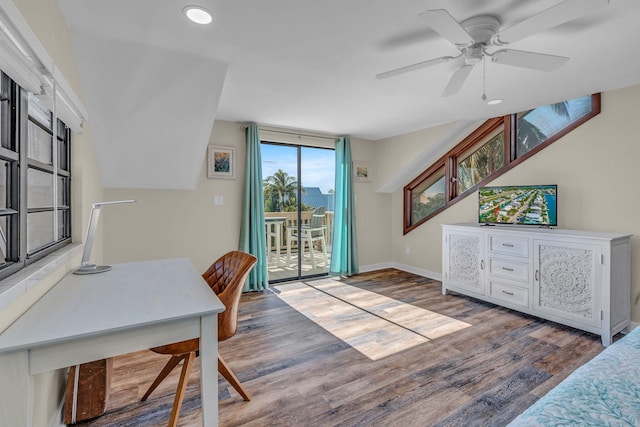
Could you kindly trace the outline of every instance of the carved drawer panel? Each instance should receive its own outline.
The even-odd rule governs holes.
[[[540,309],[552,310],[586,320],[596,320],[594,310],[595,303],[594,296],[596,292],[595,275],[594,269],[596,265],[594,250],[553,245],[539,244],[538,248],[539,256],[539,280],[538,305]]]
[[[481,236],[476,235],[458,234],[451,234],[449,237],[449,246],[450,250],[449,257],[449,280],[458,284],[472,289],[481,290],[483,286],[480,275],[481,255],[480,250],[481,240]]]

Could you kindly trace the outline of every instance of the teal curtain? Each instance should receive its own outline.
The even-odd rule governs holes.
[[[244,190],[239,247],[239,250],[256,256],[258,262],[252,270],[244,287],[243,291],[265,291],[268,287],[268,277],[266,251],[266,244],[262,176],[262,169],[259,131],[257,125],[251,123],[246,130],[246,158]]]
[[[336,155],[334,224],[330,270],[331,275],[350,275],[358,273],[359,269],[358,264],[356,230],[353,173],[353,167],[349,137],[342,137],[336,140],[335,156]]]

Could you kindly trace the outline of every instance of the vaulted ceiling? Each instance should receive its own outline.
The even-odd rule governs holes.
[[[496,16],[503,30],[559,4],[560,0],[324,0],[177,0],[59,0],[70,29],[105,187],[192,188],[196,185],[215,118],[377,140],[457,120],[480,120],[601,91],[607,91],[640,83],[640,56],[635,53],[640,42],[640,3],[636,0],[612,0],[593,10],[598,0],[572,0],[584,5],[576,18],[509,44],[508,48],[571,58],[555,71],[540,71],[487,61],[474,67],[458,93],[448,97],[440,96],[462,59],[435,65],[385,79],[375,79],[376,74],[434,58],[460,55],[459,50],[418,15],[426,10],[445,9],[458,23],[479,14]],[[181,12],[185,6],[195,3],[211,11],[214,23],[204,26],[189,22]],[[488,106],[481,98],[484,92],[490,98],[504,98],[503,104]]]

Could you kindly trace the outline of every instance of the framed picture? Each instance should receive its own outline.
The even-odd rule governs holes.
[[[235,178],[234,155],[234,147],[209,146],[208,151],[207,174],[208,178],[214,178],[233,179]]]
[[[354,178],[354,182],[359,182],[368,183],[372,182],[373,176],[373,172],[371,162],[353,161]]]

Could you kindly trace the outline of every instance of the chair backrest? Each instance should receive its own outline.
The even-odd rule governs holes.
[[[202,276],[227,309],[223,312],[218,314],[218,340],[221,341],[229,338],[234,335],[237,329],[238,306],[244,283],[252,268],[256,264],[257,260],[253,255],[239,251],[230,251],[221,257],[212,264]]]
[[[323,226],[323,224],[325,216],[325,209],[324,205],[319,207],[315,208],[312,214],[310,222],[310,228],[319,228]]]

